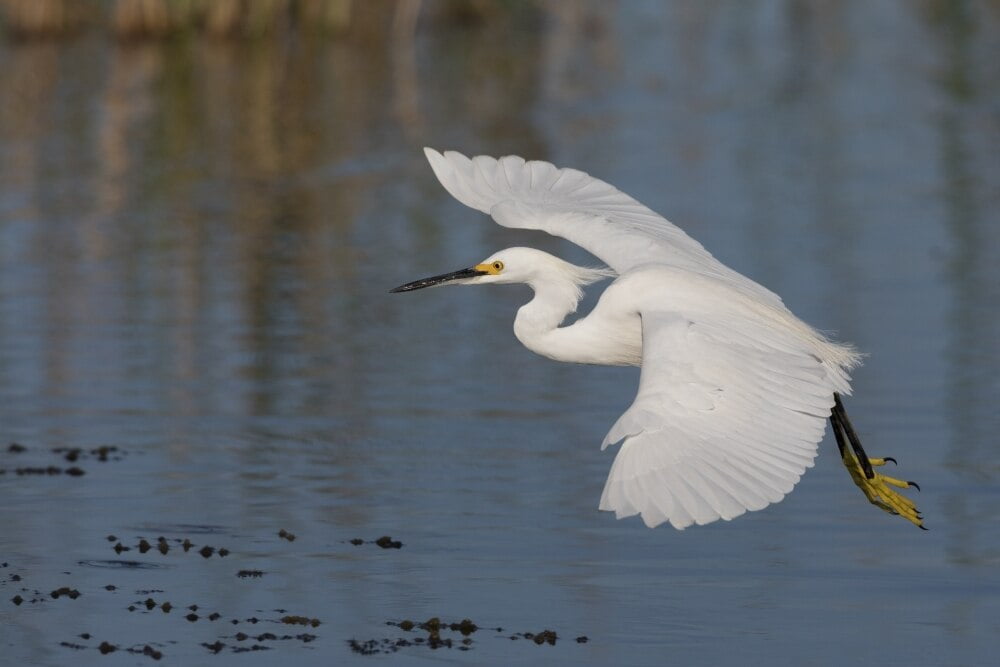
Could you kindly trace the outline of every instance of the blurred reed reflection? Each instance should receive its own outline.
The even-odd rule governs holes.
[[[982,538],[982,524],[1000,516],[1000,501],[992,494],[968,494],[963,487],[995,487],[1000,481],[1000,466],[986,462],[995,461],[995,442],[1000,423],[997,399],[1000,394],[1000,301],[1000,227],[997,223],[995,182],[990,179],[993,156],[982,153],[983,142],[997,148],[1000,125],[990,110],[995,101],[995,84],[1000,67],[983,56],[1000,46],[996,33],[1000,20],[1000,12],[984,17],[993,20],[993,28],[985,30],[967,4],[938,1],[928,3],[924,14],[944,57],[933,75],[942,94],[941,106],[935,118],[942,175],[941,194],[944,222],[952,244],[946,275],[952,296],[949,316],[952,323],[946,348],[949,361],[947,411],[952,432],[946,455],[947,465],[959,475],[960,485],[948,494],[947,505],[954,533],[949,555],[955,562],[971,565],[994,566],[1000,561],[1000,546]]]

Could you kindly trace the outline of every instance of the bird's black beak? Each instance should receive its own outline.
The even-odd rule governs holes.
[[[390,290],[391,293],[411,291],[439,285],[458,280],[474,278],[479,276],[486,275],[488,272],[474,268],[468,268],[457,271],[432,277],[425,278],[399,286]]]

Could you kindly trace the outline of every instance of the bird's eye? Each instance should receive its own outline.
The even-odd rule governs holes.
[[[500,261],[496,261],[492,263],[492,268],[497,271],[501,271],[504,267],[504,263]]]

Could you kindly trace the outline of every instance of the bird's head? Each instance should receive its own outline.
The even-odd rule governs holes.
[[[531,248],[514,248],[502,250],[492,254],[481,262],[471,267],[414,281],[395,288],[389,292],[403,292],[442,285],[456,284],[461,285],[471,285],[495,283],[529,283],[545,269],[554,270],[556,266],[553,262],[566,263],[548,254]]]

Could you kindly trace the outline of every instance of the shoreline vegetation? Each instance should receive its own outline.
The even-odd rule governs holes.
[[[194,35],[228,39],[254,39],[299,33],[332,38],[364,37],[390,29],[398,22],[413,23],[416,16],[425,12],[444,20],[459,23],[479,23],[520,10],[532,8],[533,1],[493,0],[298,0],[0,0],[0,31],[11,40],[65,39],[96,31],[120,41],[152,40]]]

